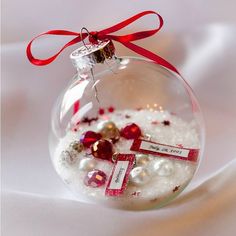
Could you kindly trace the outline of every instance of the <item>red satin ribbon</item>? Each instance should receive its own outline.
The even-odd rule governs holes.
[[[30,62],[35,65],[39,66],[43,66],[49,64],[56,59],[59,54],[66,48],[79,42],[80,42],[89,36],[89,41],[93,43],[97,40],[101,40],[108,39],[116,41],[122,44],[133,51],[155,62],[160,65],[161,65],[178,74],[180,74],[176,68],[164,59],[157,55],[131,42],[138,40],[146,38],[151,36],[158,32],[162,28],[163,24],[163,20],[161,16],[157,13],[153,11],[145,11],[140,13],[109,28],[96,32],[84,33],[80,33],[63,30],[52,30],[41,34],[32,39],[28,45],[26,50],[27,56]],[[33,41],[39,37],[45,35],[50,35],[73,36],[77,36],[67,43],[53,56],[46,59],[39,59],[35,58],[32,54],[31,48]],[[130,34],[119,36],[110,34],[117,31],[127,26],[142,17],[146,15],[150,15],[151,14],[156,15],[160,23],[156,29],[137,32]]]

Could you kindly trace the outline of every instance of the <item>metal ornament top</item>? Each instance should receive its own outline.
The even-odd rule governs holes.
[[[71,53],[70,57],[72,61],[72,63],[76,68],[81,70],[86,69],[91,69],[95,64],[99,63],[103,63],[107,59],[111,59],[115,54],[115,49],[113,44],[111,40],[106,40],[102,41],[98,40],[95,45],[91,43],[85,44]]]

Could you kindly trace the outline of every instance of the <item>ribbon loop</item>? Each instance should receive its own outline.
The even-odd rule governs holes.
[[[88,37],[89,41],[92,43],[97,43],[98,40],[110,39],[118,42],[122,44],[133,51],[137,53],[178,74],[180,74],[175,67],[165,60],[159,56],[143,48],[132,43],[131,42],[149,37],[153,35],[159,31],[162,27],[164,22],[161,16],[157,13],[153,11],[144,11],[133,16],[113,26],[100,31],[94,31],[80,34],[80,33],[64,30],[52,30],[41,34],[32,39],[28,45],[26,51],[27,56],[30,62],[35,65],[39,66],[43,66],[49,64],[55,60],[64,49],[81,41]],[[40,37],[46,35],[71,36],[76,36],[67,43],[54,55],[48,58],[44,59],[39,59],[34,57],[31,49],[33,41]],[[154,15],[158,18],[159,24],[155,29],[148,30],[137,32],[130,34],[120,36],[111,34],[124,28],[139,19],[147,15]]]

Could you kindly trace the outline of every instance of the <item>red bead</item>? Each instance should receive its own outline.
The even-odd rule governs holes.
[[[83,133],[81,137],[80,141],[83,145],[83,146],[88,148],[102,137],[101,134],[91,131],[86,131],[88,132]]]
[[[106,160],[110,160],[112,159],[113,151],[113,146],[111,142],[107,140],[103,139],[101,139],[93,144],[91,148],[92,154],[95,158],[98,158]]]
[[[129,124],[121,130],[121,136],[127,139],[136,139],[140,137],[141,135],[141,131],[139,127],[139,126],[134,123],[130,124]]]
[[[85,175],[84,183],[85,185],[91,187],[95,187],[93,188],[99,187],[105,184],[107,178],[105,173],[103,171],[99,170],[95,170],[97,169],[93,170],[87,173],[86,177]]]

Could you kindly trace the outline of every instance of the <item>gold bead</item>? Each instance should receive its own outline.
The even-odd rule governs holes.
[[[99,131],[103,138],[110,139],[114,142],[118,141],[120,137],[120,133],[118,128],[116,126],[114,122],[110,121],[107,121],[100,123],[98,126]]]

